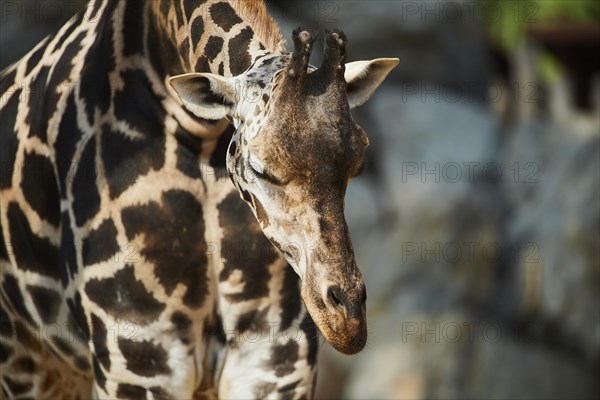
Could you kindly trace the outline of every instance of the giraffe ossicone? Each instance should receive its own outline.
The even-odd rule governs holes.
[[[318,69],[308,63],[316,35],[300,29],[293,31],[294,51],[285,51],[283,37],[263,1],[187,0],[91,0],[89,5],[15,64],[0,72],[0,373],[1,398],[132,398],[136,399],[205,398],[310,398],[314,394],[318,348],[317,327],[334,347],[347,354],[362,350],[366,339],[366,290],[356,263],[343,211],[346,186],[361,169],[368,137],[353,120],[349,110],[364,103],[399,61],[393,58],[345,63],[346,38],[341,31],[325,32],[325,60]]]

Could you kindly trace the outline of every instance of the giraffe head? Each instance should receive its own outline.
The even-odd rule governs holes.
[[[245,202],[251,207],[264,233],[283,254],[302,280],[301,294],[311,316],[327,340],[339,351],[350,354],[360,351],[366,343],[366,289],[356,262],[344,214],[344,197],[348,182],[360,172],[368,142],[367,134],[351,119],[350,110],[364,103],[398,63],[398,59],[379,59],[344,64],[346,37],[341,31],[326,32],[324,62],[318,69],[308,65],[314,40],[310,33],[297,28],[293,35],[295,51],[290,54],[267,54],[258,58],[244,74],[230,78],[207,73],[192,73],[171,78],[170,83],[187,108],[198,116],[209,119],[230,118],[237,129],[228,149],[227,164],[230,175]]]

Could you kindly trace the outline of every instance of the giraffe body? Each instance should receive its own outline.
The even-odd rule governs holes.
[[[286,53],[277,26],[266,14],[264,3],[219,1],[149,2],[108,0],[94,2],[1,75],[0,136],[2,173],[0,177],[0,378],[4,398],[89,398],[91,394],[104,398],[309,398],[314,388],[318,336],[312,314],[326,338],[343,351],[355,352],[365,345],[342,327],[322,327],[327,305],[314,306],[314,287],[299,282],[313,279],[306,257],[295,258],[280,240],[286,229],[271,210],[278,207],[266,193],[281,199],[280,183],[265,171],[266,159],[275,155],[250,151],[248,143],[265,148],[277,147],[277,138],[266,137],[275,129],[273,114],[283,113],[281,89],[292,85],[290,67],[296,66],[300,52]],[[364,320],[364,298],[346,293],[345,280],[326,293],[337,301],[328,306],[355,326]],[[305,47],[305,64],[297,64],[296,77],[317,69],[307,66],[311,42],[308,32],[295,33],[295,41]],[[338,249],[353,264],[351,246],[331,239],[327,245]],[[321,220],[321,233],[339,223],[332,216]],[[347,148],[359,151],[367,137],[357,131],[362,142]],[[349,275],[364,289],[356,268]],[[321,199],[325,217],[332,205]],[[338,332],[341,339],[333,339],[324,329]],[[252,165],[252,181],[243,165]]]

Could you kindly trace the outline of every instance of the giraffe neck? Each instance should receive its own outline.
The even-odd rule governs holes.
[[[211,121],[199,119],[182,107],[167,83],[168,78],[175,75],[192,72],[209,72],[228,77],[241,74],[253,64],[256,59],[270,53],[284,52],[285,44],[277,24],[267,13],[263,0],[234,1],[200,0],[181,1],[159,0],[148,1],[128,0],[107,0],[107,11],[112,14],[111,23],[105,25],[114,39],[114,58],[118,67],[132,65],[144,73],[152,84],[148,89],[154,94],[152,99],[147,99],[174,117],[183,130],[195,136],[214,141],[214,145],[203,147],[204,157],[216,158],[211,149],[225,146],[216,142],[220,136],[222,141],[227,141],[223,134],[228,128],[227,120]]]
[[[99,76],[110,75],[114,78],[107,81],[107,98],[123,98],[123,74],[135,72],[138,79],[137,87],[129,93],[128,102],[129,113],[140,111],[142,115],[165,115],[174,119],[178,127],[177,132],[203,139],[201,159],[225,159],[222,148],[226,148],[231,132],[226,134],[229,125],[226,120],[210,121],[197,118],[181,105],[167,83],[169,76],[190,72],[210,72],[226,76],[241,74],[260,56],[283,51],[284,43],[277,24],[266,14],[266,7],[262,1],[181,1],[159,0],[146,1],[130,0],[98,0],[87,9],[95,24],[97,38],[91,51],[95,56],[92,66]]]

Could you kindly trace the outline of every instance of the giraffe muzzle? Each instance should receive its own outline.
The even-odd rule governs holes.
[[[357,286],[345,290],[336,284],[330,284],[322,295],[321,290],[310,290],[310,284],[303,286],[303,297],[308,310],[325,339],[337,350],[345,354],[355,354],[362,350],[366,343],[367,337],[366,306],[366,291],[361,281]]]

